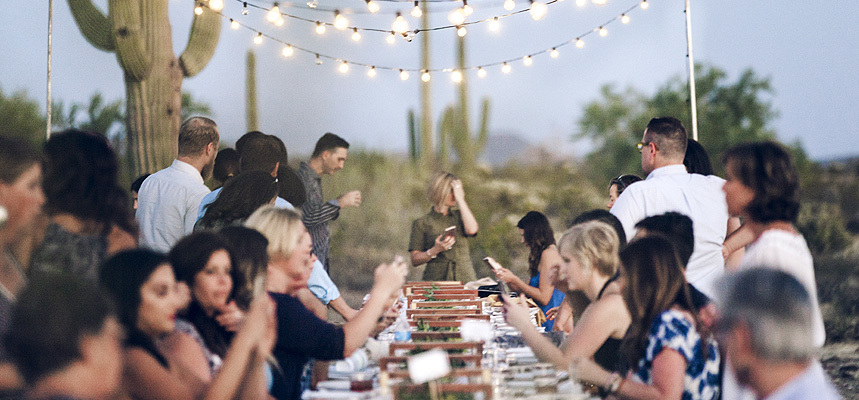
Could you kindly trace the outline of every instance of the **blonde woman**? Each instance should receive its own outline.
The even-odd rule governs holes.
[[[311,239],[297,212],[272,206],[263,206],[251,215],[246,222],[246,226],[258,230],[268,239],[268,253],[270,258],[267,279],[267,289],[277,305],[278,334],[273,354],[279,363],[283,374],[283,382],[275,383],[272,393],[277,399],[300,399],[300,375],[309,358],[321,360],[334,360],[346,358],[362,346],[389,304],[389,298],[403,285],[408,269],[402,261],[376,267],[374,284],[369,299],[355,317],[342,326],[336,326],[319,318],[306,308],[294,295],[306,288],[313,264]]]
[[[621,287],[615,280],[619,262],[618,254],[619,240],[613,228],[604,222],[592,221],[572,226],[559,241],[559,252],[562,260],[556,281],[558,287],[569,292],[581,290],[591,302],[586,309],[570,335],[559,351],[547,338],[536,331],[531,324],[527,306],[514,301],[506,304],[506,318],[508,323],[520,330],[525,341],[542,361],[553,363],[557,368],[566,369],[576,357],[590,358],[605,369],[616,370],[621,357],[620,346],[625,333],[632,320],[621,295]]]
[[[427,265],[423,275],[423,280],[431,281],[454,280],[467,282],[477,279],[471,260],[467,238],[475,236],[480,228],[466,201],[462,183],[454,174],[440,171],[431,178],[427,193],[432,206],[429,213],[413,222],[409,245],[411,261],[414,266]]]

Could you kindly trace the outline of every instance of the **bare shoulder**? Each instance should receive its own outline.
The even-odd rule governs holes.
[[[113,254],[125,250],[137,248],[137,238],[130,233],[114,225],[111,229],[108,235],[108,254]]]

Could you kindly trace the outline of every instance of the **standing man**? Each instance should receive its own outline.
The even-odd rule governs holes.
[[[648,124],[638,148],[641,153],[641,167],[647,176],[645,180],[630,185],[618,198],[611,211],[621,222],[627,237],[635,237],[635,225],[644,218],[673,211],[689,216],[693,221],[694,241],[694,250],[688,263],[686,273],[687,281],[709,297],[713,296],[713,283],[724,274],[724,260],[722,254],[722,246],[728,230],[728,216],[726,200],[721,188],[725,181],[719,177],[688,173],[683,162],[688,141],[686,131],[681,122],[673,117],[653,118]]]
[[[211,191],[204,185],[204,178],[211,174],[219,143],[219,134],[216,123],[208,118],[196,116],[188,119],[181,125],[178,138],[178,156],[171,166],[153,174],[144,181],[139,191],[137,217],[140,227],[140,246],[166,253],[182,237],[192,232],[201,199]]]
[[[313,153],[309,162],[301,162],[299,167],[298,174],[304,184],[306,193],[306,200],[302,207],[302,220],[311,236],[313,245],[313,251],[328,272],[329,267],[329,249],[330,237],[328,222],[337,218],[341,208],[361,205],[361,192],[357,190],[348,192],[336,199],[324,202],[321,185],[320,175],[332,175],[344,167],[348,152],[349,143],[340,137],[332,133],[325,133],[317,142]]]

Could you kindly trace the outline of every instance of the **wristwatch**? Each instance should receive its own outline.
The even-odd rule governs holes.
[[[431,257],[430,258],[430,259],[434,259],[437,258],[437,254],[435,255],[431,254],[430,251],[432,249],[428,249],[426,252],[427,256]]]

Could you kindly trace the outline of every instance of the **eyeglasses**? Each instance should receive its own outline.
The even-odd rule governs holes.
[[[643,148],[650,145],[653,142],[645,142],[641,141],[643,142],[638,142],[636,145],[639,152],[643,152]]]

